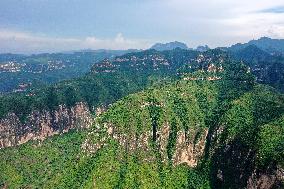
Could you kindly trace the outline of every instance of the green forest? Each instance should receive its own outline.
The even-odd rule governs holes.
[[[284,189],[284,0],[123,0],[0,0],[0,189]]]
[[[218,74],[222,79],[213,81],[207,80],[187,80],[182,78],[191,77],[207,77],[206,73],[189,73],[178,79],[154,81],[145,76],[149,82],[140,82],[144,85],[124,85],[131,80],[114,79],[109,83],[110,89],[99,88],[102,93],[96,96],[94,91],[85,91],[80,94],[92,94],[92,98],[88,102],[92,104],[96,97],[96,103],[111,102],[122,98],[110,106],[107,112],[97,117],[92,127],[84,131],[65,134],[53,137],[42,142],[38,141],[29,142],[20,146],[6,149],[0,151],[1,163],[0,186],[12,188],[197,188],[245,188],[251,174],[255,172],[259,174],[273,171],[278,168],[284,166],[284,154],[283,145],[284,137],[284,96],[271,87],[256,83],[253,74],[248,71],[248,67],[238,62],[231,61],[224,64],[225,71]],[[196,156],[197,165],[180,161],[177,152],[181,146],[178,139],[184,132],[186,144],[192,145],[196,152],[201,152],[201,156]],[[71,88],[66,88],[66,95],[70,95],[65,103],[71,105],[81,97],[76,92],[76,82]],[[55,93],[46,96],[50,109],[63,101],[59,94]],[[160,131],[168,125],[168,138]],[[114,88],[116,84],[127,88]],[[277,183],[276,187],[282,187],[284,183]],[[87,85],[91,85],[90,80],[85,80]],[[122,91],[121,95],[116,91]],[[126,96],[127,93],[134,93]]]

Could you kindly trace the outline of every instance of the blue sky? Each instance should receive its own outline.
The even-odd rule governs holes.
[[[103,48],[110,49],[147,48],[157,42],[165,42],[178,40],[186,43],[190,47],[207,44],[212,47],[223,46],[227,46],[239,42],[244,42],[264,36],[268,36],[274,38],[284,38],[284,0],[213,0],[0,0],[0,53],[8,52],[17,53],[30,53],[51,52],[71,50],[91,48],[92,49],[99,49]]]

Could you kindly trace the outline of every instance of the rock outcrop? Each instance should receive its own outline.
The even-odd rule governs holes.
[[[210,171],[212,176],[211,179],[213,188],[236,188],[259,189],[265,189],[284,188],[284,170],[282,166],[275,163],[276,162],[271,161],[269,166],[262,167],[257,164],[257,154],[256,150],[249,148],[249,146],[243,143],[239,138],[235,138],[230,140],[225,144],[221,145],[221,140],[222,136],[225,132],[223,126],[215,128],[212,134],[208,139],[212,146],[210,147],[211,149],[210,154],[212,154],[211,160],[212,166]]]
[[[31,140],[43,140],[51,136],[68,132],[69,130],[76,129],[80,129],[87,128],[93,123],[93,119],[88,107],[86,104],[81,102],[70,108],[69,108],[64,105],[60,105],[56,110],[52,111],[34,111],[28,115],[26,120],[23,124],[14,113],[9,113],[5,118],[0,120],[0,149],[3,148],[19,145],[27,142]]]
[[[258,170],[254,170],[254,171],[248,180],[247,184],[247,188],[252,189],[256,189],[254,188],[261,189],[280,188],[284,187],[283,186],[284,176],[284,169],[279,166],[278,167],[274,167],[267,170],[261,172]]]
[[[165,123],[157,132],[157,139],[156,143],[160,154],[162,162],[166,163],[172,161],[174,165],[177,165],[185,163],[190,167],[196,167],[199,161],[202,157],[204,153],[207,134],[208,134],[208,129],[206,128],[198,130],[191,129],[187,132],[183,131],[178,131],[176,140],[176,144],[173,150],[173,157],[168,157],[167,151],[168,145],[170,138],[170,127],[168,123]],[[148,131],[137,136],[133,133],[134,134],[126,134],[120,131],[113,124],[109,124],[105,123],[103,127],[99,126],[92,131],[82,146],[83,150],[88,153],[95,153],[101,148],[107,145],[107,141],[110,139],[115,139],[125,150],[126,148],[130,151],[127,153],[131,153],[135,151],[142,151],[149,155],[147,155],[142,159],[145,161],[157,161],[153,156],[151,144],[152,138],[152,132]],[[98,133],[102,134],[101,130],[105,131],[104,137],[99,137]],[[96,136],[100,139],[93,141],[93,139],[97,137]]]

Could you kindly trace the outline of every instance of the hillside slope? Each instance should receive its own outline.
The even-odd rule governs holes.
[[[253,84],[249,73],[238,65],[229,67],[237,69],[224,74],[222,80],[216,81],[201,80],[197,81],[180,81],[172,85],[146,91],[135,95],[131,95],[116,103],[101,117],[96,122],[95,129],[84,146],[88,152],[96,154],[107,149],[115,151],[114,164],[121,164],[117,167],[113,167],[106,159],[101,160],[102,167],[94,170],[98,171],[93,181],[98,188],[107,185],[114,187],[118,185],[122,188],[137,186],[144,188],[185,188],[283,188],[283,158],[284,151],[282,147],[283,135],[284,97],[267,87]],[[143,169],[152,170],[147,172],[155,180],[150,183],[139,182],[145,172],[136,172]],[[105,169],[111,169],[113,174],[104,174]],[[182,174],[179,178],[175,178],[175,174]],[[185,171],[183,166],[187,167]]]
[[[65,80],[79,77],[83,76],[88,73],[92,65],[107,58],[111,59],[111,58],[125,54],[131,52],[135,52],[136,50],[115,51],[115,50],[87,50],[85,51],[76,51],[68,53],[48,53],[33,55],[2,54],[0,54],[0,95],[1,93],[5,94],[14,92],[15,93],[23,92],[31,89],[36,88]]]
[[[210,80],[210,73],[199,72],[187,75],[178,81],[153,87],[135,94],[130,95],[111,105],[108,111],[97,117],[93,127],[79,140],[70,133],[61,137],[45,141],[41,144],[28,143],[18,147],[1,150],[1,159],[5,160],[0,165],[6,171],[1,173],[0,182],[3,186],[14,188],[26,187],[55,188],[216,188],[283,188],[283,139],[284,97],[269,87],[256,84],[247,67],[242,64],[230,62],[224,67],[225,71],[220,75],[221,79],[215,80]],[[36,148],[41,152],[29,155],[33,161],[33,167],[28,167],[30,162],[26,158],[26,153],[18,153],[22,151],[37,152]],[[58,149],[66,149],[68,153],[53,158]],[[70,152],[73,147],[77,149]],[[35,178],[38,173],[40,177]]]
[[[0,148],[7,146],[13,146],[29,140],[35,139],[39,136],[44,136],[43,139],[50,136],[74,129],[87,127],[91,124],[86,124],[78,127],[73,111],[80,104],[85,104],[84,111],[80,114],[89,115],[91,113],[95,114],[97,110],[107,108],[108,105],[131,93],[137,92],[144,89],[149,85],[165,83],[178,79],[189,73],[197,71],[201,73],[208,72],[208,80],[216,80],[220,79],[219,74],[223,72],[225,67],[224,63],[230,60],[229,56],[226,52],[217,49],[200,52],[190,50],[176,49],[175,50],[159,52],[154,50],[132,53],[99,62],[93,66],[90,73],[83,77],[58,83],[48,87],[32,90],[21,94],[9,95],[0,97],[0,134]],[[283,58],[264,54],[257,48],[248,47],[236,54],[234,58],[242,60],[245,64],[250,66],[250,71],[255,75],[258,82],[271,85],[283,91]],[[67,112],[67,115],[61,116],[56,115],[58,113]],[[63,106],[68,111],[61,111]],[[201,75],[194,79],[202,79]],[[188,81],[195,78],[187,77]],[[48,119],[40,119],[43,117],[48,117]],[[41,126],[48,125],[45,129]],[[60,124],[62,123],[72,123],[70,124]]]
[[[141,90],[154,83],[163,83],[173,80],[183,73],[190,72],[197,70],[206,70],[210,68],[212,72],[218,71],[224,58],[221,51],[209,52],[199,56],[197,52],[178,49],[173,51],[166,51],[162,53],[154,50],[137,53],[132,53],[119,57],[117,57],[112,60],[105,60],[93,66],[91,73],[83,77],[76,79],[59,83],[48,87],[34,90],[21,94],[17,94],[0,97],[0,118],[3,118],[0,122],[0,142],[1,140],[0,148],[7,146],[13,146],[28,140],[38,138],[36,137],[29,137],[23,140],[18,138],[26,137],[26,135],[35,136],[41,135],[47,130],[51,132],[44,134],[44,137],[62,133],[62,131],[67,131],[71,128],[78,128],[74,119],[73,111],[79,103],[86,105],[84,108],[85,112],[81,112],[81,114],[89,115],[90,113],[95,113],[98,108],[105,109],[108,105],[129,94]],[[178,70],[185,65],[191,65],[182,70]],[[68,115],[60,116],[56,115],[64,112]],[[67,111],[60,111],[62,107],[66,107]],[[41,117],[45,117],[48,112],[48,119],[41,119]],[[47,128],[43,129],[42,125],[47,125]],[[88,127],[88,124],[79,127]],[[61,124],[65,122],[72,124]],[[34,119],[35,115],[39,118]],[[43,120],[46,120],[47,124]]]
[[[251,45],[255,45],[256,46],[262,50],[268,52],[266,53],[275,54],[282,54],[283,56],[284,50],[284,40],[282,39],[272,39],[268,37],[262,37],[256,40],[252,40],[248,42],[243,44],[239,43],[231,46],[230,49],[230,50],[235,51],[237,51]]]
[[[178,48],[184,49],[188,49],[188,48],[186,44],[181,42],[175,41],[176,42],[163,43],[165,44],[161,43],[157,43],[153,45],[150,49],[154,49],[158,51],[172,50]]]

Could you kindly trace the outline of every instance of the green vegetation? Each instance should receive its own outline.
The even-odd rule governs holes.
[[[283,148],[280,147],[283,142],[283,121],[281,125],[281,118],[284,114],[284,97],[270,88],[260,85],[256,85],[250,90],[229,102],[226,106],[221,106],[221,110],[217,113],[217,117],[221,117],[214,127],[218,130],[222,130],[222,132],[215,140],[211,141],[212,155],[208,160],[210,165],[209,168],[209,172],[211,172],[212,188],[241,188],[246,187],[248,179],[254,171],[265,174],[267,172],[272,172],[277,169],[277,166],[283,166],[284,160],[279,156],[283,155]],[[220,171],[220,169],[223,173],[222,180],[216,178]],[[241,176],[243,179],[239,179]]]
[[[79,133],[71,132],[61,136],[57,136],[42,142],[30,142],[14,148],[9,148],[0,151],[1,161],[0,167],[1,171],[0,178],[0,186],[6,186],[9,188],[53,188],[54,186],[58,186],[58,188],[65,188],[73,184],[79,185],[87,181],[84,179],[77,178],[76,175],[84,175],[88,173],[88,167],[92,165],[89,164],[90,158],[82,156],[81,149],[81,145],[84,141],[85,137],[85,132]],[[82,165],[87,165],[89,166],[82,167]]]
[[[128,50],[124,51],[114,50],[99,50],[95,51],[89,50],[89,51],[62,53],[49,53],[26,56],[22,55],[12,54],[0,54],[0,89],[0,93],[8,93],[13,91],[19,89],[19,85],[24,84],[28,84],[27,89],[34,89],[65,80],[84,76],[87,72],[88,73],[93,64],[105,59],[110,58],[131,52],[137,50]],[[8,65],[4,70],[1,69],[1,65],[5,64]]]
[[[176,139],[178,131],[184,131],[186,134],[188,130],[200,132],[207,127],[204,120],[211,114],[207,114],[216,106],[217,89],[214,83],[207,81],[202,82],[182,81],[178,82],[158,88],[151,89],[126,97],[116,103],[101,117],[97,121],[98,125],[108,124],[115,125],[116,132],[125,134],[127,145],[116,152],[115,160],[127,161],[123,168],[126,169],[127,174],[119,179],[120,183],[127,183],[127,180],[133,177],[133,183],[126,184],[121,188],[126,188],[134,185],[135,179],[139,181],[136,188],[209,188],[209,182],[208,177],[194,169],[190,169],[187,165],[179,165],[173,166],[172,158],[175,152]],[[170,123],[170,131],[168,140],[165,144],[167,149],[161,150],[160,144],[161,137],[158,133],[166,123]],[[149,144],[148,148],[145,152],[141,148],[130,145],[140,140],[139,137],[144,133],[149,133]],[[140,172],[145,169],[149,171],[143,173],[155,181],[148,183],[144,183],[145,179],[141,179]],[[210,101],[199,101],[199,96],[206,96]],[[103,179],[101,186],[108,185],[109,179]],[[96,144],[100,138],[90,137],[94,139],[93,143]],[[212,109],[203,109],[200,107],[209,107]],[[132,158],[136,159],[136,163],[132,163]],[[108,134],[103,135],[99,134],[104,137]],[[123,169],[119,166],[117,169]],[[105,148],[110,148],[109,145]],[[95,181],[98,178],[94,177]],[[136,170],[139,170],[138,174]]]
[[[81,133],[70,133],[48,139],[42,142],[32,142],[13,148],[1,149],[0,154],[1,161],[0,186],[6,186],[10,188],[194,188],[245,188],[251,175],[257,172],[259,175],[269,173],[274,174],[279,167],[283,169],[284,163],[283,155],[284,101],[284,96],[271,87],[257,84],[253,75],[245,64],[224,59],[223,52],[217,51],[208,51],[190,67],[181,67],[183,61],[189,61],[183,55],[189,52],[184,50],[174,50],[179,56],[170,56],[173,51],[163,51],[173,59],[178,58],[175,62],[180,63],[166,72],[165,63],[161,63],[160,70],[151,71],[151,66],[144,70],[138,72],[127,69],[141,65],[129,62],[120,67],[116,61],[111,67],[108,63],[103,64],[112,68],[114,72],[96,72],[104,66],[93,67],[93,73],[83,78],[62,83],[43,89],[35,91],[36,96],[10,96],[1,98],[3,104],[0,109],[2,117],[11,110],[24,119],[28,112],[34,109],[53,109],[59,104],[73,105],[79,101],[86,101],[91,108],[106,104],[111,104],[108,111],[97,117],[92,128]],[[222,62],[223,72],[208,72],[209,63],[207,59],[213,56],[217,64]],[[189,155],[191,162],[184,158],[178,153],[186,151],[186,147],[194,149]],[[179,79],[173,78],[169,79],[165,76],[175,76],[177,70],[185,74]],[[19,107],[15,108],[12,103],[19,100]],[[152,55],[152,51],[147,51],[142,57]],[[152,59],[144,64],[155,65]],[[278,182],[274,187],[283,187]],[[218,78],[213,80],[207,78]],[[154,52],[159,54],[163,52]]]
[[[171,188],[168,178],[172,179],[171,172],[174,172],[181,167],[174,165],[172,161],[176,148],[177,131],[190,131],[188,136],[190,140],[190,135],[195,134],[192,140],[195,145],[202,132],[202,128],[208,128],[213,133],[221,128],[222,132],[207,141],[209,155],[200,160],[200,164],[195,168],[191,169],[185,164],[186,174],[180,170],[180,178],[188,178],[179,182],[182,188],[234,188],[245,187],[250,176],[256,171],[260,174],[277,169],[278,166],[283,166],[283,129],[284,97],[272,88],[256,84],[251,74],[244,65],[231,62],[222,75],[223,79],[219,81],[181,81],[147,90],[124,98],[116,103],[101,117],[97,121],[98,125],[114,125],[116,132],[125,135],[125,143],[119,144],[125,147],[117,152],[117,155],[122,151],[124,165],[122,169],[124,174],[132,160],[129,159],[138,156],[138,164],[144,161],[156,165],[156,181],[160,181],[160,185],[153,184],[150,188]],[[143,152],[142,148],[130,147],[138,141],[142,131],[144,133],[149,133],[152,143],[147,151]],[[166,151],[162,148],[158,133],[168,123],[170,127],[169,136],[166,145]],[[124,183],[128,176],[124,176],[119,179],[120,183]],[[222,174],[222,181],[220,177],[220,170]],[[94,144],[99,139],[94,139]],[[108,183],[107,178],[104,184]],[[117,160],[122,159],[117,156]]]
[[[267,84],[274,87],[279,90],[283,92],[284,92],[284,57],[282,52],[282,55],[277,53],[270,53],[263,50],[254,45],[250,45],[235,51],[231,52],[231,55],[234,59],[243,61],[246,65],[250,67],[252,72],[256,77],[258,82],[263,84]],[[268,48],[268,50],[274,49],[272,48]]]
[[[180,76],[194,73],[194,77],[201,78],[205,76],[210,77],[220,77],[220,69],[227,66],[228,56],[226,52],[217,49],[208,51],[201,53],[196,51],[180,49],[173,49],[175,50],[159,52],[154,50],[150,50],[136,53],[131,53],[114,58],[110,61],[103,61],[96,64],[92,67],[91,73],[76,79],[64,81],[53,85],[40,88],[41,84],[39,82],[33,90],[29,90],[24,93],[4,96],[0,96],[0,117],[3,117],[10,112],[16,113],[22,120],[33,110],[37,110],[41,111],[45,109],[51,110],[57,107],[58,104],[74,105],[76,101],[82,101],[87,102],[91,110],[101,105],[107,105],[127,95],[141,90],[150,85],[154,86],[153,79],[157,86],[161,83],[165,83],[165,78],[170,77],[175,79]],[[15,60],[19,59],[32,65],[32,61],[36,65],[45,61],[68,60],[82,68],[81,64],[85,61],[89,63],[109,56],[113,53],[101,52],[94,53],[90,52],[83,52],[71,54],[46,54],[28,57],[21,57]],[[274,73],[268,74],[276,78],[267,79],[262,83],[268,83],[276,87],[281,90],[282,84],[283,70],[281,66],[283,62],[280,56],[272,60],[264,58],[265,65],[270,62],[268,69]],[[251,72],[259,78],[264,78],[252,70],[260,66],[262,70],[263,60],[258,58],[258,54],[252,56],[257,60],[252,64],[244,62],[252,67]],[[234,64],[235,68],[231,67],[232,70],[238,70],[237,66],[241,66],[242,73],[233,73],[235,77],[241,78],[247,70],[245,65]],[[225,81],[229,86],[224,86],[224,90],[220,90],[227,92],[226,88],[230,88],[234,84],[238,85],[243,82],[236,78],[233,82]],[[235,58],[249,60],[246,54],[237,55]],[[229,90],[233,93],[242,93],[243,89],[235,88],[235,91]],[[208,72],[209,68],[213,64],[217,72]],[[4,75],[10,73],[2,73],[0,76],[4,79],[10,77]],[[58,71],[65,75],[63,70]],[[51,76],[47,79],[52,82]],[[255,81],[251,77],[249,81]],[[30,74],[29,72],[19,74]],[[15,78],[22,78],[19,75]],[[247,75],[249,78],[253,75]],[[234,94],[225,94],[228,95],[236,95]],[[247,87],[250,85],[243,85]]]
[[[283,160],[284,154],[283,144],[284,140],[284,118],[282,115],[282,117],[271,123],[262,126],[260,130],[258,141],[259,147],[258,155],[259,159],[259,163],[261,163],[261,165],[266,165],[266,166],[273,162],[280,162],[282,167],[283,165],[284,167],[284,158]]]
[[[102,105],[106,105],[112,103],[118,99],[131,93],[142,89],[153,81],[146,75],[140,75],[132,74],[130,75],[117,73],[109,74],[102,73],[95,76],[91,75],[78,79],[59,83],[55,85],[21,94],[17,94],[0,97],[0,117],[3,118],[10,112],[14,113],[24,120],[29,113],[33,110],[55,110],[60,104],[64,104],[68,106],[73,106],[76,102],[80,102],[82,101],[87,103],[91,109]]]

